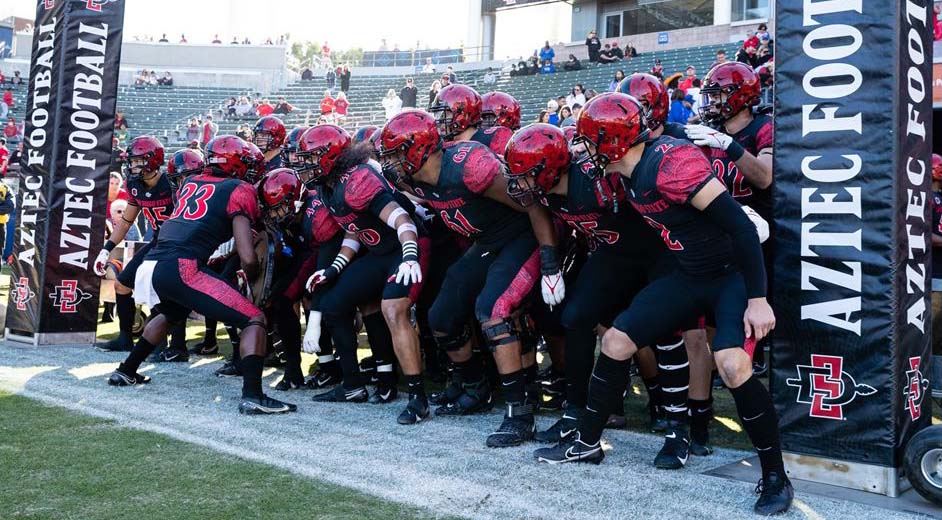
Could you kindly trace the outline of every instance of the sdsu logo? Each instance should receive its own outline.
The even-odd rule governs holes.
[[[812,354],[811,359],[811,365],[797,365],[798,377],[787,379],[785,384],[799,389],[796,402],[811,405],[809,412],[810,417],[844,420],[843,406],[849,404],[858,396],[870,396],[878,391],[872,386],[865,384],[858,384],[851,375],[843,371],[843,357]]]
[[[923,400],[925,390],[929,387],[929,383],[928,379],[924,378],[920,369],[921,357],[911,357],[909,360],[909,369],[906,373],[906,378],[908,383],[904,390],[905,407],[909,413],[913,422],[921,417],[921,404]]]
[[[26,310],[26,303],[35,296],[34,292],[29,289],[29,282],[26,277],[22,277],[15,283],[15,287],[12,296],[12,298],[17,310]]]
[[[77,280],[63,280],[60,285],[55,286],[55,292],[49,295],[53,301],[53,305],[59,308],[60,313],[76,313],[77,304],[92,297],[92,294],[83,291],[77,287]]]

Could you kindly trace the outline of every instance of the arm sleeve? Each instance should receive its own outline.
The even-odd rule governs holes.
[[[728,192],[723,192],[703,211],[704,215],[717,225],[732,238],[735,256],[738,261],[745,283],[747,298],[766,297],[766,275],[763,256],[756,229],[743,211],[741,207]]]
[[[691,200],[707,182],[713,178],[714,174],[709,162],[697,146],[690,144],[677,145],[665,151],[659,166],[657,182],[657,189],[667,201],[676,204],[685,204]]]
[[[770,118],[762,126],[759,130],[756,137],[756,152],[760,151],[766,148],[772,148],[774,145],[774,126],[773,122]]]
[[[502,168],[502,164],[499,158],[489,149],[481,144],[472,148],[464,162],[463,166],[463,179],[466,187],[474,193],[481,194],[485,192],[493,182],[497,175],[501,174]]]
[[[253,223],[257,222],[261,216],[255,191],[249,183],[240,182],[230,195],[227,207],[227,217],[231,219],[239,215],[245,216]]]
[[[368,210],[378,215],[382,208],[392,200],[392,189],[384,180],[380,178],[367,166],[362,165],[351,173],[346,185],[344,196],[348,206],[355,211],[360,212]],[[378,205],[378,210],[374,209]]]

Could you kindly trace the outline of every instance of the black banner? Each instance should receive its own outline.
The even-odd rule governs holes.
[[[909,162],[909,157],[929,164],[928,136],[906,135],[910,110],[919,110],[922,121],[928,121],[928,86],[924,102],[906,94],[911,82],[919,82],[910,76],[910,29],[928,39],[927,26],[915,24],[908,8],[928,14],[927,0],[897,3],[878,0],[820,1],[812,2],[778,2],[776,15],[775,186],[776,251],[774,260],[777,327],[774,335],[772,389],[781,424],[784,451],[894,468],[901,444],[906,380],[902,362],[918,356],[915,372],[927,370],[928,326],[928,209],[929,175]],[[914,69],[928,78],[929,66],[927,58]],[[928,406],[920,391],[921,417],[928,417]]]
[[[55,118],[58,104],[59,60],[62,45],[61,30],[63,3],[39,0],[33,36],[32,55],[28,85],[27,110],[25,118],[24,145],[19,176],[19,187],[16,204],[18,223],[14,237],[14,258],[5,327],[14,333],[31,334],[38,332],[40,325],[40,303],[47,246],[48,196],[52,178]]]
[[[56,119],[55,152],[52,187],[49,200],[48,242],[42,298],[42,333],[94,332],[96,328],[100,278],[93,272],[91,264],[102,246],[105,229],[106,212],[124,11],[124,1],[97,2],[72,0],[65,6],[62,34],[61,80],[59,87],[59,112]]]

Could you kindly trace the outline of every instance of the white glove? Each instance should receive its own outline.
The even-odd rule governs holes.
[[[561,271],[551,274],[542,276],[541,285],[541,290],[544,302],[551,307],[560,304],[563,300],[565,296],[565,285]]]
[[[395,280],[397,284],[409,285],[411,283],[418,283],[422,281],[422,274],[420,264],[415,261],[405,261],[400,264]]]
[[[423,206],[419,205],[415,205],[415,214],[420,217],[423,221],[427,222],[432,220],[435,216],[434,212],[430,212],[428,209]]]
[[[227,256],[232,253],[235,245],[234,238],[220,245],[214,253],[210,256],[208,261],[212,262],[216,260]]]
[[[105,276],[106,272],[106,268],[108,261],[110,257],[110,253],[107,249],[102,249],[99,253],[94,263],[94,272],[99,276]]]
[[[245,272],[241,269],[236,272],[236,276],[240,293],[244,296],[251,301],[253,298],[251,287],[251,285]]]
[[[769,226],[768,222],[749,206],[742,206],[743,211],[752,222],[756,228],[760,243],[764,243],[770,236]]]
[[[320,349],[319,340],[321,332],[321,320],[322,316],[321,312],[312,310],[309,314],[307,322],[307,326],[304,337],[303,337],[302,348],[305,353],[310,354],[319,353]]]
[[[319,270],[308,278],[306,285],[308,292],[314,292],[316,286],[326,283],[338,274],[335,268],[331,267]]]
[[[712,128],[702,125],[687,125],[685,129],[686,134],[693,142],[696,146],[704,146],[712,148],[726,150],[732,141],[732,137]]]

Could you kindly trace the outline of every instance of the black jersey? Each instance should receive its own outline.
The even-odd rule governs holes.
[[[472,136],[470,140],[483,144],[496,154],[503,157],[507,144],[514,132],[507,128],[500,126],[495,126],[485,129],[479,128]]]
[[[502,245],[530,229],[528,214],[516,211],[510,207],[483,195],[503,171],[503,165],[498,157],[484,145],[473,141],[447,143],[443,150],[442,165],[437,184],[433,186],[417,181],[415,185],[415,193],[425,199],[450,229],[485,246]]]
[[[707,148],[703,150],[711,162],[713,171],[723,182],[731,194],[740,204],[749,206],[767,221],[772,222],[773,218],[772,212],[773,202],[772,185],[765,189],[760,189],[752,185],[738,169],[725,150],[711,148]],[[760,150],[773,147],[774,143],[774,127],[772,118],[766,115],[756,114],[751,123],[731,137],[747,151],[756,156]]]
[[[663,125],[664,130],[662,135],[666,135],[674,138],[682,140],[689,141],[685,131],[685,125],[677,123],[671,122],[665,122]]]
[[[165,174],[161,174],[154,188],[148,188],[142,180],[129,178],[126,182],[125,189],[128,195],[128,204],[139,207],[153,230],[157,234],[163,222],[170,218],[174,208],[174,190]]]
[[[730,266],[735,264],[732,241],[728,235],[689,203],[699,190],[714,178],[709,162],[694,144],[667,136],[662,136],[647,142],[642,156],[629,179],[625,180],[629,201],[649,225],[656,230],[667,247],[677,259],[682,272],[697,277],[712,277],[727,271]]]
[[[622,256],[638,256],[653,257],[663,251],[663,246],[657,236],[643,220],[641,216],[627,203],[625,191],[617,180],[613,183],[606,181],[604,185],[614,187],[617,191],[611,196],[620,203],[618,213],[612,213],[608,202],[601,199],[596,183],[587,174],[592,164],[585,162],[570,164],[568,175],[567,195],[546,194],[544,202],[557,218],[565,222],[578,232],[587,236],[591,248],[599,247],[609,249]]]
[[[175,211],[163,225],[155,246],[148,255],[148,259],[162,260],[180,258],[190,258],[205,262],[220,245],[232,238],[232,219],[239,215],[246,216],[253,223],[260,221],[260,213],[255,190],[250,184],[237,179],[202,174],[189,177],[179,189]]]
[[[332,188],[320,187],[320,198],[338,224],[349,232],[356,233],[359,240],[371,250],[383,254],[400,247],[397,232],[386,224],[379,216],[383,208],[391,202],[399,202],[396,191],[375,167],[368,163],[354,166],[341,175]],[[408,212],[410,207],[403,207]]]

